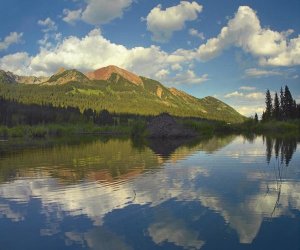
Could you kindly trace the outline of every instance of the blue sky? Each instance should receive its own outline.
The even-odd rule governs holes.
[[[200,98],[209,95],[214,96],[231,105],[245,115],[252,115],[256,112],[261,113],[264,106],[264,94],[267,88],[273,92],[278,91],[282,85],[288,85],[297,101],[300,102],[300,0],[280,0],[231,0],[227,1],[205,0],[201,1],[115,0],[12,0],[8,1],[4,0],[0,12],[0,68],[22,75],[51,75],[60,67],[75,68],[84,72],[112,64],[160,81],[167,86],[174,86]]]

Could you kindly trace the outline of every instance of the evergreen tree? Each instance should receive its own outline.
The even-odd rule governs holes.
[[[265,118],[264,120],[267,121],[271,119],[272,117],[272,112],[273,108],[272,107],[272,98],[269,90],[267,90],[266,95],[265,104],[266,102]]]
[[[300,119],[300,104],[297,104],[297,109],[296,107],[297,112],[296,110],[297,115],[296,118],[299,119]]]
[[[258,116],[256,112],[254,118],[255,123],[258,123]]]
[[[294,101],[292,97],[291,93],[288,87],[289,86],[285,86],[284,99],[284,110],[285,114],[284,114],[286,119],[291,119],[293,118],[294,110]]]
[[[266,116],[265,111],[263,111],[261,119],[262,121],[266,121]]]
[[[285,103],[285,99],[283,89],[281,86],[280,93],[280,120],[284,120],[285,118],[285,112],[284,108],[285,109],[284,105]]]
[[[106,110],[102,110],[99,114],[99,115],[96,116],[95,123],[101,125],[112,125],[113,123],[113,116],[109,113],[110,112]]]
[[[296,100],[293,100],[293,112],[292,117],[293,119],[297,119],[298,115],[297,104],[296,105]]]
[[[281,113],[280,110],[280,105],[278,96],[276,91],[275,95],[274,100],[274,102],[272,116],[272,118],[276,120],[280,120],[281,115],[279,114]]]

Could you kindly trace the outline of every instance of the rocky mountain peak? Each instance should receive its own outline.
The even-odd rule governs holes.
[[[126,70],[125,70],[113,65],[109,65],[109,66],[102,68],[96,70],[91,72],[86,73],[86,76],[91,80],[108,80],[114,73],[122,77],[132,83],[138,85],[142,85],[143,83],[142,79],[137,75]]]

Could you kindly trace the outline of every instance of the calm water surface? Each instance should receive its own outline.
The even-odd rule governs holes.
[[[0,249],[106,249],[110,250],[137,249],[300,249],[300,158],[299,143],[297,139],[278,139],[266,137],[255,137],[229,136],[189,142],[179,141],[152,141],[147,144],[133,142],[128,139],[105,139],[79,140],[68,143],[57,142],[45,143],[40,141],[23,145],[10,141],[0,141]]]

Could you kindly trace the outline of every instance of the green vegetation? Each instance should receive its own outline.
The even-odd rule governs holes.
[[[131,129],[130,134],[132,138],[137,138],[146,137],[147,135],[147,129],[146,131],[147,124],[145,120],[137,120],[131,125]]]
[[[0,97],[6,100],[16,101],[20,103],[30,105],[34,104],[47,106],[60,107],[64,108],[69,107],[77,109],[82,113],[87,109],[91,109],[97,112],[106,109],[111,113],[124,114],[130,114],[146,116],[150,116],[157,115],[163,112],[167,112],[172,115],[183,117],[197,117],[205,119],[220,120],[235,123],[242,122],[246,119],[232,108],[224,103],[212,97],[208,97],[201,99],[196,98],[178,90],[166,88],[160,83],[151,79],[146,78],[142,78],[144,84],[136,85],[114,73],[108,81],[99,80],[87,81],[85,76],[79,72],[73,70],[71,71],[65,71],[59,74],[52,76],[48,82],[44,84],[21,84],[4,82],[0,83]],[[72,80],[67,83],[62,84],[65,80]]]
[[[269,89],[266,94],[266,109],[260,122],[256,113],[253,119],[247,119],[228,105],[213,97],[207,97],[199,99],[173,88],[167,88],[157,81],[142,77],[143,84],[137,85],[117,74],[113,73],[108,80],[90,80],[83,74],[76,70],[64,70],[50,77],[46,83],[38,84],[24,84],[16,83],[14,74],[0,71],[0,125],[0,137],[30,137],[39,138],[72,134],[89,133],[109,133],[130,135],[134,138],[147,137],[147,123],[153,116],[166,112],[176,117],[177,121],[187,127],[192,129],[202,136],[213,135],[219,133],[283,133],[298,134],[300,130],[299,120],[300,116],[300,106],[296,104],[287,86],[280,91],[280,97],[276,92],[273,100]]]
[[[229,124],[224,122],[210,121],[200,121],[188,119],[181,122],[186,126],[198,132],[200,136],[211,136],[217,134],[246,134],[244,135],[251,134],[256,134],[276,136],[300,136],[300,119],[294,120],[283,121],[279,121],[259,122],[254,119],[249,119],[243,123],[235,124]]]
[[[277,136],[293,136],[291,135],[299,136],[300,134],[300,120],[279,121],[257,122],[256,122],[252,120],[248,120],[248,121],[242,124],[232,126],[232,130],[236,132],[243,133],[267,134]]]
[[[293,98],[288,86],[285,86],[285,91],[281,87],[280,94],[280,101],[276,92],[274,98],[274,104],[269,90],[267,90],[266,95],[266,108],[262,116],[262,122],[275,121],[287,121],[291,120],[300,119],[300,105],[295,103],[297,102],[293,99]]]
[[[98,126],[94,124],[83,123],[81,124],[72,124],[52,124],[29,126],[31,125],[20,125],[12,127],[0,126],[0,137],[5,138],[13,137],[34,138],[42,138],[62,136],[70,135],[87,134],[97,134],[126,135],[130,135],[132,128],[128,126],[120,126],[122,125],[115,126],[111,126],[107,125],[103,126]]]

